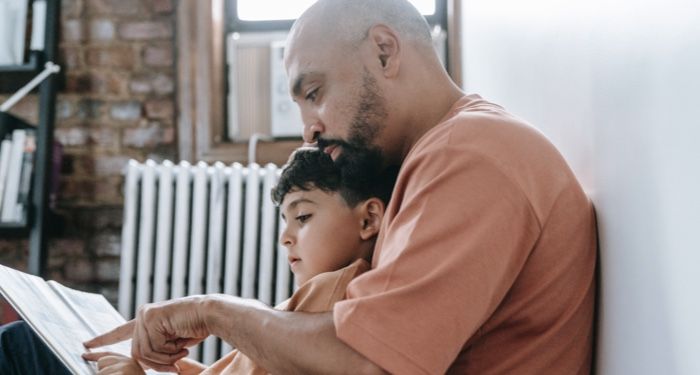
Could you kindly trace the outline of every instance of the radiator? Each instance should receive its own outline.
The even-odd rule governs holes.
[[[176,165],[168,161],[158,164],[151,160],[143,164],[133,160],[128,165],[126,174],[124,215],[118,307],[121,314],[127,319],[131,319],[139,305],[183,296],[207,293],[221,293],[257,299],[270,305],[281,303],[293,293],[293,278],[287,261],[286,250],[276,241],[284,223],[280,219],[278,209],[271,200],[270,193],[279,176],[280,169],[271,163],[264,167],[252,163],[246,167],[237,163],[227,166],[221,163],[210,165],[203,162],[194,165],[184,162]],[[215,337],[210,337],[197,347],[190,350],[190,357],[209,365],[233,348]]]

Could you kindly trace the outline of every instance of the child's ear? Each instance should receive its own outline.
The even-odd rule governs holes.
[[[385,206],[381,200],[377,198],[371,198],[359,204],[361,222],[360,237],[364,240],[369,240],[378,234],[384,214]]]

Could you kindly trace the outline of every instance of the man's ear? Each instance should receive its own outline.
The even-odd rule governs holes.
[[[385,25],[380,24],[372,27],[369,31],[369,38],[373,44],[375,50],[385,76],[386,77],[394,77],[398,74],[400,62],[399,54],[400,50],[400,41],[397,33],[391,28]]]
[[[359,204],[357,208],[359,211],[361,221],[360,236],[362,240],[369,240],[378,234],[385,211],[385,204],[379,199],[373,197]]]

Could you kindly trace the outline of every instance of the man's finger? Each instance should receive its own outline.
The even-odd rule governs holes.
[[[114,344],[131,338],[135,323],[135,321],[131,320],[123,325],[96,337],[83,343],[86,348],[90,348],[101,347],[101,346]]]

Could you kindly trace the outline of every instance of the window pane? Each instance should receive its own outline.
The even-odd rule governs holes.
[[[250,21],[279,20],[289,20],[298,18],[304,10],[314,3],[316,0],[237,0],[237,7],[239,20]],[[433,15],[435,12],[435,0],[410,0],[423,15]]]

